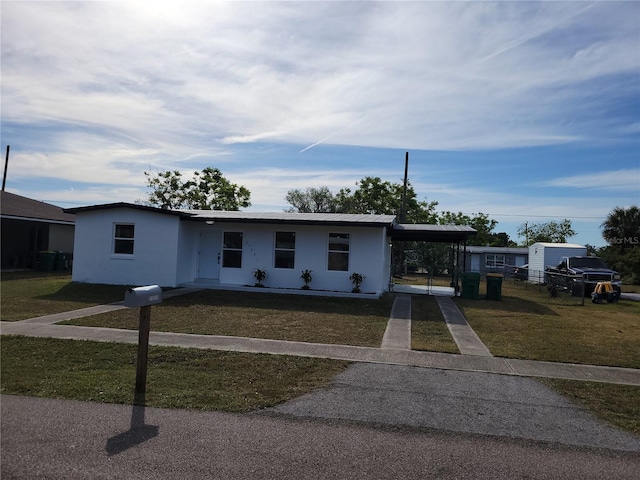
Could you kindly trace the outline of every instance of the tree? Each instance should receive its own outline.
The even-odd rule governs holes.
[[[317,188],[310,187],[304,191],[297,189],[288,191],[285,200],[292,206],[287,210],[288,212],[309,213],[334,213],[338,212],[338,202],[336,196],[325,186]]]
[[[348,188],[343,188],[335,195],[325,186],[318,188],[308,188],[304,191],[297,189],[287,192],[286,200],[292,207],[287,211],[295,212],[380,214],[399,215],[401,211],[403,186],[402,184],[384,181],[378,177],[365,177],[356,183],[357,187],[353,192]],[[413,187],[409,184],[407,189],[406,202],[406,221],[410,223],[435,223],[437,219],[435,209],[437,202],[418,201]]]
[[[604,259],[609,266],[620,273],[625,283],[640,284],[640,209],[636,206],[632,206],[627,209],[617,207],[611,211],[603,224],[603,238],[610,244],[599,250],[598,255]]]
[[[250,206],[250,192],[247,188],[229,182],[217,168],[207,167],[200,172],[195,170],[192,180],[182,181],[182,174],[178,171],[169,171],[161,172],[156,175],[146,172],[147,186],[153,190],[147,199],[150,204],[166,209],[236,210]]]
[[[606,220],[602,223],[603,233],[603,238],[612,246],[616,246],[620,253],[623,253],[630,248],[637,247],[640,240],[640,209],[636,206],[632,206],[627,209],[619,207],[614,208],[609,214]]]
[[[561,222],[552,221],[544,223],[532,224],[526,223],[519,226],[517,233],[519,237],[525,237],[525,246],[529,246],[538,242],[561,243],[565,243],[567,239],[577,234],[572,227],[570,220],[565,219]]]
[[[357,188],[353,193],[348,189],[344,189],[339,192],[338,197],[341,211],[348,213],[381,214],[400,215],[402,207],[403,185],[399,183],[392,183],[388,181],[384,181],[378,177],[366,177],[356,183]],[[407,186],[405,205],[406,217],[404,221],[408,223],[435,223],[437,219],[435,208],[439,202],[418,201],[416,192],[409,182]]]

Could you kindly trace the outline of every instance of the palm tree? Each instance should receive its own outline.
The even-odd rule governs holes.
[[[633,246],[632,242],[637,242],[638,237],[640,237],[640,208],[637,206],[632,206],[627,209],[620,207],[616,207],[608,216],[605,222],[602,223],[603,233],[603,238],[611,245],[615,245],[619,246],[619,251],[624,252],[627,247]]]

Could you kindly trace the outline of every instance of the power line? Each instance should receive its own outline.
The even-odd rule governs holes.
[[[524,214],[505,214],[495,213],[473,212],[461,212],[465,215],[475,215],[479,213],[483,213],[484,215],[491,216],[513,217],[534,218],[552,218],[585,219],[593,219],[595,220],[605,218],[602,216],[588,216],[558,215],[538,215],[530,214],[532,215]]]

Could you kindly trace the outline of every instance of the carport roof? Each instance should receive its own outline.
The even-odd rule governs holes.
[[[469,226],[457,225],[409,224],[395,224],[390,230],[390,236],[392,240],[405,241],[418,241],[431,242],[452,243],[463,242],[470,236],[475,234],[476,230]]]

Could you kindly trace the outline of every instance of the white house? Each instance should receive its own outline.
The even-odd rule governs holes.
[[[266,287],[299,290],[303,284],[301,272],[308,269],[312,272],[311,290],[351,292],[353,285],[349,277],[353,272],[365,276],[362,293],[380,295],[388,289],[390,277],[390,240],[395,235],[403,239],[419,239],[426,235],[434,241],[462,241],[475,232],[472,228],[455,226],[449,232],[446,226],[405,226],[396,224],[396,217],[392,215],[276,213],[203,210],[168,210],[126,203],[115,203],[67,209],[76,217],[73,282],[138,285],[153,284],[169,287],[192,285],[252,286],[256,283],[252,273],[257,269],[265,270],[268,276],[264,283]]]

